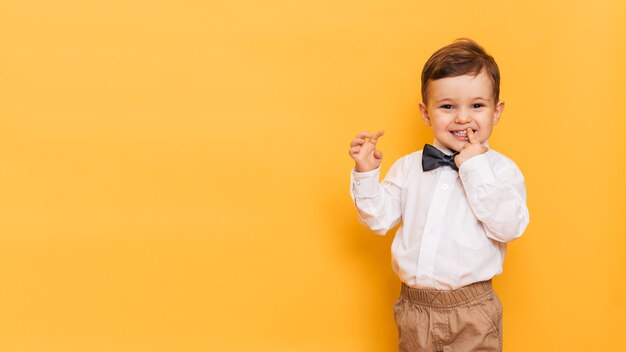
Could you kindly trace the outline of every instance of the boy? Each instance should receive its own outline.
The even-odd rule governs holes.
[[[379,184],[379,169],[383,153],[375,148],[384,131],[373,134],[362,132],[351,142],[349,153],[356,163],[351,175],[351,194],[359,215],[359,221],[378,234],[383,235],[401,221],[392,244],[392,268],[402,281],[400,297],[394,305],[394,317],[398,330],[400,351],[502,351],[502,306],[491,285],[491,279],[501,273],[507,243],[521,236],[529,221],[523,175],[513,161],[488,147],[488,139],[504,108],[504,102],[499,100],[499,71],[494,59],[472,40],[461,38],[434,53],[426,63],[422,72],[422,102],[419,106],[423,121],[433,129],[434,143],[401,158],[393,164],[383,181]]]

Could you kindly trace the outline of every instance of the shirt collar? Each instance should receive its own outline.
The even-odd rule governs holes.
[[[436,139],[435,139],[433,143],[434,146],[444,153],[448,155],[450,155],[454,153],[455,152],[448,148],[443,144]],[[486,147],[490,147],[489,146],[488,140],[485,141],[481,144]]]

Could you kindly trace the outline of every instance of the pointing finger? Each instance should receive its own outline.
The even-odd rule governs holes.
[[[474,133],[472,129],[470,128],[467,129],[468,138],[471,144],[480,144],[480,143]]]
[[[378,139],[383,135],[384,135],[384,131],[379,131],[370,138],[369,142],[375,144],[376,144]]]
[[[356,137],[359,138],[370,138],[371,136],[371,134],[365,131],[358,133]]]

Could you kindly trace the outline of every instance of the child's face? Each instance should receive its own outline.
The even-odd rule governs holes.
[[[429,81],[427,89],[428,104],[420,103],[420,110],[425,123],[432,127],[435,138],[451,150],[460,151],[465,144],[469,142],[466,132],[467,128],[471,128],[481,144],[488,139],[492,132],[493,126],[497,123],[504,108],[504,102],[500,101],[496,103],[493,94],[492,83],[484,70],[476,76],[466,75],[454,77],[450,77]]]

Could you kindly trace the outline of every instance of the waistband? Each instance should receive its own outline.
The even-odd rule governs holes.
[[[437,308],[452,308],[470,304],[484,299],[488,297],[493,293],[492,284],[492,280],[488,280],[474,283],[454,290],[442,290],[418,288],[414,288],[402,283],[400,295],[401,298],[417,304]]]

